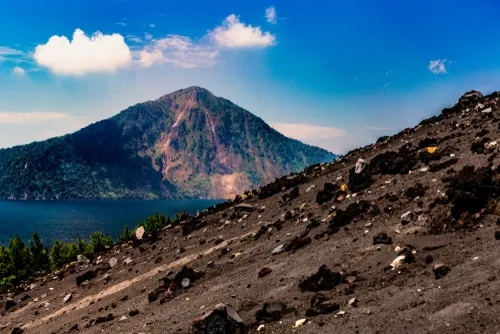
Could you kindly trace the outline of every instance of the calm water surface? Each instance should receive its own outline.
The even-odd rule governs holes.
[[[67,241],[72,240],[79,236],[87,238],[91,232],[102,231],[116,238],[125,225],[133,227],[140,221],[157,211],[165,215],[173,217],[176,213],[183,211],[194,214],[222,201],[215,200],[155,200],[151,201],[131,200],[100,200],[96,201],[0,201],[0,244],[6,245],[12,236],[19,235],[26,241],[31,238],[32,232],[38,232],[45,243],[50,243],[55,239]]]

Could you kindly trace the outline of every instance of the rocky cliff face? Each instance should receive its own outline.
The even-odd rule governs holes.
[[[270,182],[280,176],[302,169],[311,164],[333,160],[336,156],[320,148],[310,146],[288,138],[273,129],[261,119],[225,99],[217,97],[208,91],[198,87],[190,87],[164,96],[157,100],[138,104],[127,109],[112,118],[93,124],[73,134],[38,143],[0,150],[0,197],[18,199],[117,198],[229,198],[248,189]]]

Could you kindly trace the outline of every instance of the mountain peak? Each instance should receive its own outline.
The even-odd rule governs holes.
[[[160,98],[160,100],[169,99],[175,100],[181,98],[198,98],[209,97],[216,98],[215,95],[208,90],[202,87],[196,86],[191,86],[189,87],[177,90],[171,93],[165,95]]]

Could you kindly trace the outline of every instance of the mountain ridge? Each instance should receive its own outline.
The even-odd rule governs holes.
[[[158,99],[136,104],[107,119],[96,122],[74,133],[40,142],[0,150],[0,199],[85,199],[108,198],[229,198],[244,191],[272,181],[276,178],[291,172],[298,171],[311,164],[333,160],[336,156],[325,150],[285,137],[255,115],[226,99],[217,97],[207,90],[195,85],[162,96]]]

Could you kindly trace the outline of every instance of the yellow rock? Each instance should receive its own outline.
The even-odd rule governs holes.
[[[342,190],[340,191],[346,191],[348,188],[347,184],[343,184],[340,189]]]
[[[428,153],[432,154],[436,152],[437,148],[438,147],[428,147],[427,150]]]
[[[303,326],[305,324],[306,320],[307,319],[301,319],[296,321],[294,326],[293,327],[293,328],[297,328]]]
[[[237,257],[241,256],[241,254],[242,253],[238,252],[237,253],[236,252],[234,256]]]

